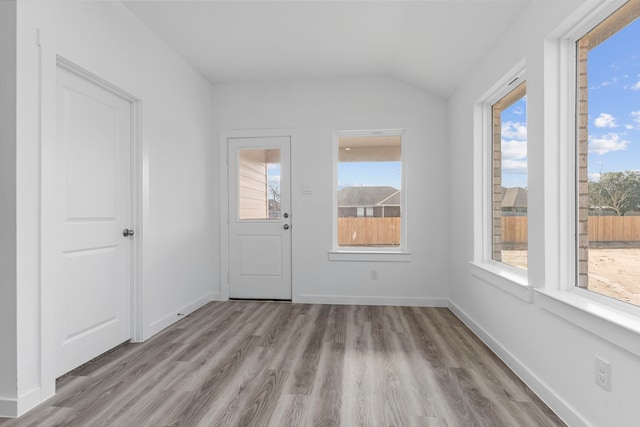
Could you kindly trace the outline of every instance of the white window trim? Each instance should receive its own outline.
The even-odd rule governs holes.
[[[405,129],[378,129],[376,130],[342,130],[333,132],[333,202],[332,219],[333,223],[332,234],[332,249],[329,253],[329,261],[356,261],[409,262],[411,259],[407,244],[407,179],[407,137]],[[401,219],[400,244],[399,248],[375,247],[343,247],[338,246],[337,234],[338,224],[337,210],[338,162],[338,138],[346,136],[401,136]]]
[[[572,323],[636,355],[640,355],[640,308],[587,290],[576,288],[576,225],[577,215],[576,162],[577,138],[576,99],[577,94],[576,83],[577,60],[576,41],[624,4],[627,0],[612,0],[600,3],[586,2],[545,41],[545,136],[544,141],[545,163],[545,288],[535,288],[535,299],[543,309]]]
[[[481,279],[526,301],[531,302],[532,298],[527,271],[498,262],[492,259],[492,172],[492,106],[526,80],[526,63],[523,59],[507,73],[474,104],[474,213],[474,258],[470,265],[470,269],[473,274]]]

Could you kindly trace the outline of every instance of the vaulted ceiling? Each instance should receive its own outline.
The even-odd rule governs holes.
[[[447,99],[473,70],[483,56],[529,4],[529,0],[314,1],[301,0],[293,1],[147,1],[123,1],[143,23],[180,54],[212,83],[370,76],[386,76],[400,79]]]

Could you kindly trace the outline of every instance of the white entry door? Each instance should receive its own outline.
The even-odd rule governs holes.
[[[263,137],[261,138],[229,138],[228,143],[229,167],[229,294],[230,298],[291,300],[291,221],[290,198],[290,137]]]
[[[54,241],[56,305],[56,374],[61,375],[131,338],[131,253],[132,249],[131,210],[131,102],[59,66],[57,87],[58,131],[56,146],[56,197],[54,225]]]

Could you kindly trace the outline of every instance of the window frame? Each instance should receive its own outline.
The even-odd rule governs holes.
[[[470,264],[471,272],[476,276],[526,301],[532,301],[532,295],[528,280],[528,271],[493,259],[493,146],[493,106],[527,80],[526,61],[521,60],[489,89],[474,105],[474,213],[474,259]]]
[[[489,124],[491,131],[490,141],[488,141],[490,153],[489,165],[487,166],[491,169],[490,176],[490,199],[489,203],[491,207],[489,213],[491,234],[489,241],[491,246],[489,256],[491,261],[509,266],[519,270],[528,270],[514,266],[496,258],[496,225],[495,206],[496,202],[495,198],[496,192],[496,172],[500,173],[500,189],[504,188],[502,180],[503,168],[502,135],[503,125],[501,116],[503,112],[523,97],[518,97],[506,107],[501,107],[498,105],[511,96],[518,95],[518,92],[524,90],[524,97],[526,97],[526,78],[522,75],[517,75],[498,93],[503,94],[496,101],[490,104],[490,122]],[[499,168],[495,165],[496,143],[495,108],[501,108],[499,113],[500,119],[500,164]],[[500,237],[502,240],[503,234],[502,225],[500,228]],[[502,241],[500,244],[500,258],[502,258]],[[527,168],[528,166],[528,149],[527,151]],[[525,124],[528,118],[525,115]],[[500,220],[504,217],[501,213]],[[527,253],[528,251],[528,241],[527,243]],[[528,217],[528,208],[527,210],[527,219]],[[524,89],[520,88],[524,85]]]
[[[332,231],[332,249],[329,253],[329,260],[364,261],[410,261],[407,240],[407,142],[406,129],[376,129],[374,130],[342,130],[333,132],[333,180],[332,195],[333,201],[332,220],[333,224]],[[401,136],[401,168],[400,239],[400,245],[396,247],[380,247],[338,246],[338,205],[337,199],[339,152],[339,137],[355,137],[358,136]]]
[[[582,283],[580,279],[580,225],[579,202],[580,194],[579,157],[581,153],[579,148],[581,135],[580,118],[581,111],[579,107],[580,97],[579,67],[580,55],[578,42],[594,29],[602,24],[612,15],[627,4],[629,0],[614,0],[595,9],[585,18],[580,21],[564,38],[560,43],[564,43],[563,56],[563,71],[569,75],[560,76],[571,83],[573,89],[570,93],[570,97],[567,103],[572,106],[571,117],[566,119],[572,124],[569,138],[570,144],[567,172],[569,185],[569,200],[568,207],[570,226],[568,231],[574,232],[568,241],[571,246],[568,251],[571,255],[570,270],[564,274],[568,279],[559,289],[587,298],[590,300],[633,315],[640,316],[640,307],[587,289],[587,282]],[[621,28],[613,33],[611,37],[621,30]]]
[[[577,203],[578,191],[577,160],[578,114],[577,70],[578,62],[577,41],[625,4],[628,0],[613,0],[597,4],[585,4],[550,34],[545,42],[544,127],[544,168],[545,184],[544,191],[545,237],[544,258],[545,268],[543,285],[534,289],[535,299],[541,308],[640,357],[640,308],[578,287],[577,282]]]

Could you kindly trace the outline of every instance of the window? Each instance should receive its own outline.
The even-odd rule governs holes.
[[[607,296],[640,306],[640,61],[640,44],[640,0],[631,0],[588,32],[577,41],[577,142],[576,157],[577,219],[576,224],[577,246],[577,286]]]
[[[238,211],[240,220],[280,220],[280,149],[240,149],[238,160],[238,180],[239,184],[238,195]]]
[[[336,177],[334,247],[336,251],[369,251],[373,250],[394,251],[402,250],[406,247],[404,230],[406,225],[405,221],[404,164],[403,160],[405,131],[344,131],[334,133],[336,157]]]
[[[528,258],[527,186],[527,136],[526,83],[520,78],[514,78],[508,85],[509,92],[491,105],[491,259],[515,267],[526,270]]]

